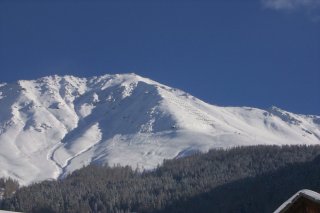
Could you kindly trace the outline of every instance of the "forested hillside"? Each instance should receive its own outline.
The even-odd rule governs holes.
[[[253,146],[251,147],[240,147],[227,150],[212,150],[205,154],[198,153],[188,157],[165,161],[163,165],[152,171],[134,171],[129,167],[114,166],[116,167],[91,165],[73,173],[63,180],[55,181],[47,181],[20,188],[15,194],[6,196],[2,203],[1,209],[29,212],[263,212],[271,212],[285,200],[297,191],[303,188],[320,191],[320,146]]]

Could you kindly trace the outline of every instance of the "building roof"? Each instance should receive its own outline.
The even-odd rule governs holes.
[[[291,197],[278,208],[274,211],[274,213],[278,213],[282,212],[287,209],[297,200],[301,197],[303,197],[312,201],[320,204],[320,194],[311,190],[305,189],[299,191]]]
[[[14,212],[10,211],[0,210],[0,213],[21,213],[19,212]]]

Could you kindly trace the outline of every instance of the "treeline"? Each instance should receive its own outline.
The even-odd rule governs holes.
[[[19,184],[18,181],[14,180],[10,178],[0,178],[0,198],[4,198],[11,197],[15,191],[19,188]]]
[[[252,146],[250,147],[239,147],[226,150],[212,150],[204,154],[198,153],[188,157],[164,161],[163,165],[152,171],[136,171],[128,167],[113,167],[93,165],[83,168],[73,173],[63,180],[55,181],[46,181],[26,187],[22,187],[13,194],[5,198],[2,203],[1,209],[28,212],[108,212],[112,213],[125,212],[267,212],[272,211],[295,192],[303,188],[320,191],[320,156],[320,146]]]

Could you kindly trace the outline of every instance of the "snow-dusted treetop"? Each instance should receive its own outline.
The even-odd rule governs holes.
[[[83,166],[92,163],[102,163],[127,165],[148,169],[153,168],[162,163],[163,159],[185,156],[197,150],[206,151],[212,148],[221,148],[259,144],[320,144],[320,117],[293,114],[275,107],[265,110],[247,107],[221,107],[208,104],[180,90],[172,88],[134,74],[121,74],[87,78],[79,78],[72,76],[50,76],[31,81],[22,80],[11,84],[1,84],[0,89],[0,176],[14,178],[25,184],[50,178],[58,178]]]

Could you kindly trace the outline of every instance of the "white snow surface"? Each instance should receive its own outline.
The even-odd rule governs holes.
[[[170,159],[185,156],[196,151],[205,152],[213,148],[227,148],[235,146],[242,146],[262,144],[320,144],[320,116],[300,115],[288,112],[275,107],[265,110],[247,107],[221,107],[208,104],[183,91],[166,86],[146,78],[133,74],[118,74],[87,78],[80,78],[72,76],[49,76],[34,80],[22,80],[15,83],[6,83],[0,85],[0,177],[10,177],[16,179],[23,185],[48,179],[55,179],[63,177],[73,171],[91,163],[115,165],[129,165],[134,168],[151,169],[162,163],[163,159]]]

